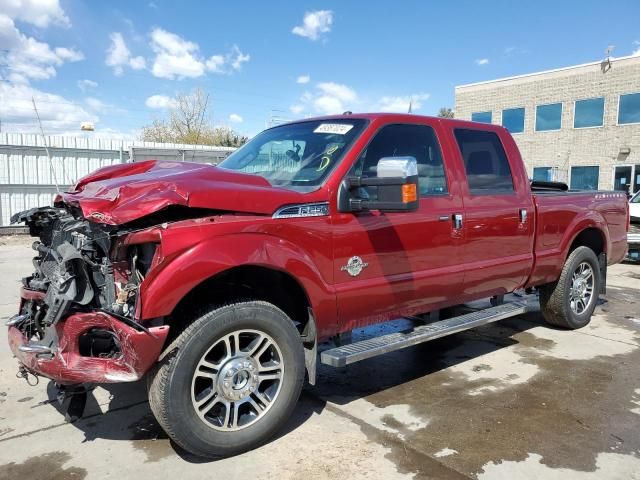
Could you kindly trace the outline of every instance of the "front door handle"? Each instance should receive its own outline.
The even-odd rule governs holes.
[[[461,214],[453,214],[452,218],[453,220],[453,228],[457,230],[461,229],[463,225],[463,215]]]
[[[524,224],[525,223],[527,222],[527,218],[528,214],[527,209],[520,209],[519,212],[520,223]]]

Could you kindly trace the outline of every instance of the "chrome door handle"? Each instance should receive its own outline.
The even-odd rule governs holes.
[[[453,218],[453,228],[456,229],[461,229],[463,225],[463,215],[461,214],[454,214],[452,218]]]
[[[442,215],[438,217],[438,220],[441,221],[448,221],[450,217],[448,216],[450,215]]]
[[[526,209],[520,209],[519,212],[520,223],[524,223],[523,224],[527,222],[527,219],[528,213]]]

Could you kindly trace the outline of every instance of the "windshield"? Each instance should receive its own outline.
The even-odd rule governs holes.
[[[311,191],[320,185],[331,171],[341,160],[344,154],[357,136],[361,133],[366,123],[364,119],[350,119],[346,118],[295,123],[276,127],[263,131],[222,162],[219,167],[262,176],[273,185],[305,191]]]

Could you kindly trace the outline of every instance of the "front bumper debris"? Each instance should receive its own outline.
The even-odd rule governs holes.
[[[10,348],[21,364],[31,373],[49,378],[61,385],[68,385],[82,383],[110,383],[135,381],[141,378],[157,359],[166,340],[169,330],[168,326],[150,327],[149,333],[138,331],[105,312],[75,313],[55,325],[59,341],[57,347],[46,352],[31,348],[28,338],[16,326],[9,326],[8,333]],[[93,329],[101,329],[115,333],[120,346],[120,352],[117,356],[106,358],[82,355],[79,346],[81,336]]]
[[[106,229],[79,216],[75,209],[59,206],[54,208],[46,207],[33,209],[13,215],[12,221],[24,222],[29,228],[31,235],[40,238],[33,245],[36,255],[33,261],[35,272],[30,276],[23,278],[19,311],[7,323],[10,348],[21,364],[22,377],[26,373],[50,378],[62,385],[126,382],[140,379],[157,359],[165,343],[170,327],[141,325],[134,317],[138,291],[155,253],[155,244],[130,245],[121,240],[132,232],[115,227]]]

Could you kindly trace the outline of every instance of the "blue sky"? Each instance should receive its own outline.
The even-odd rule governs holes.
[[[423,1],[392,2],[384,1],[245,2],[135,1],[0,0],[0,118],[3,132],[32,132],[37,130],[30,98],[35,97],[47,133],[79,135],[81,121],[94,121],[97,131],[85,135],[109,137],[136,137],[141,127],[164,115],[176,94],[200,87],[210,94],[212,121],[251,135],[263,129],[272,116],[292,119],[318,114],[349,111],[405,111],[411,98],[414,113],[435,114],[441,106],[453,106],[455,85],[600,60],[607,46],[614,45],[613,56],[640,55],[640,1],[469,1],[447,2]]]

